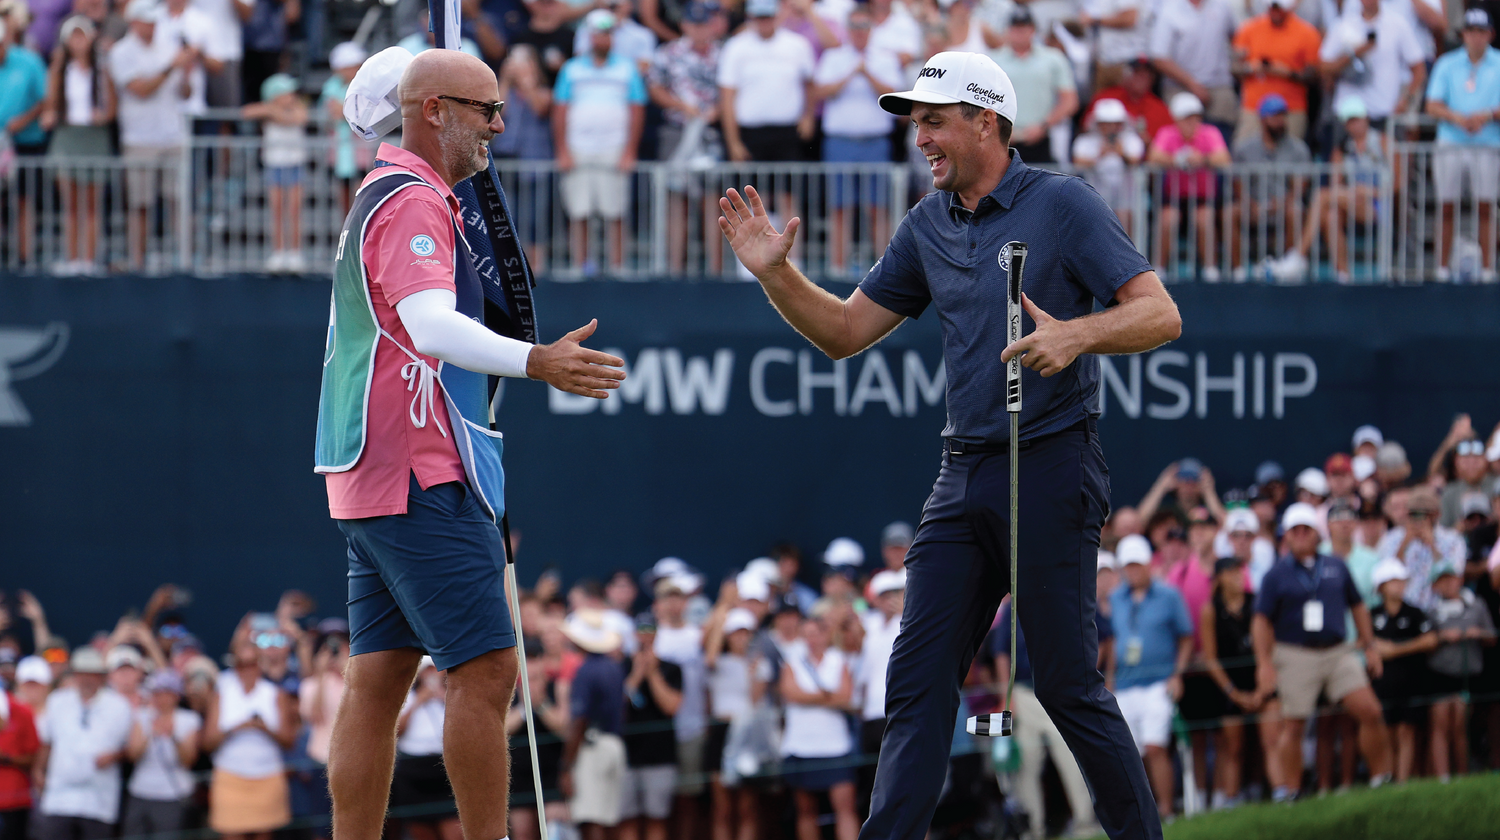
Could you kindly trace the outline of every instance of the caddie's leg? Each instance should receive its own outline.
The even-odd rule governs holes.
[[[509,775],[509,754],[506,721],[518,675],[518,660],[514,647],[489,652],[448,670],[446,715],[444,729],[444,759],[457,803],[465,840],[493,840],[507,835]]]
[[[906,559],[907,581],[902,629],[895,642],[887,676],[886,727],[882,741],[869,817],[859,836],[865,840],[921,840],[926,836],[946,775],[962,681],[1003,596],[1002,580],[1008,580],[1000,558],[987,556],[976,543],[966,516],[969,466],[981,456],[950,456],[940,475]]]
[[[396,725],[399,711],[413,682],[422,653],[409,647],[351,655],[346,671],[345,686],[333,728],[328,773],[332,801],[333,837],[339,840],[380,840],[387,810],[396,749]]]

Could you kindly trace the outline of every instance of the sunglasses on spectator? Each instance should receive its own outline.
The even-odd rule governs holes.
[[[452,101],[475,109],[485,116],[486,122],[491,122],[501,114],[506,103],[502,100],[492,103],[446,95],[437,95],[438,99]]]
[[[1475,440],[1470,440],[1459,442],[1455,448],[1456,455],[1466,456],[1483,455],[1485,446],[1483,441]]]

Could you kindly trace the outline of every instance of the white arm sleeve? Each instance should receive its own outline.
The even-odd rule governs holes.
[[[417,351],[472,371],[508,377],[525,378],[528,359],[534,345],[496,334],[481,324],[456,312],[456,293],[445,289],[428,289],[408,295],[396,304],[396,310]]]

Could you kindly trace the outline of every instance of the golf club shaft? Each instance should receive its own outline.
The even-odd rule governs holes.
[[[512,611],[522,690],[524,710],[535,795],[535,802],[540,840],[549,840],[536,736],[536,731],[521,620],[521,614],[513,553],[511,549],[508,517],[502,516],[501,527],[506,559],[506,583]]]
[[[1019,421],[1022,404],[1021,363],[1020,355],[1015,355],[1007,362],[1007,410],[1010,416],[1009,453],[1010,487],[1009,499],[1010,541],[1009,551],[1010,567],[1010,663],[1008,686],[1006,696],[1006,710],[1014,710],[1013,696],[1016,679],[1018,653],[1018,531],[1019,509],[1018,487],[1019,483]],[[1004,252],[1007,256],[1007,337],[1009,345],[1021,340],[1023,311],[1021,298],[1027,249],[1027,244],[1013,241],[1005,246]]]

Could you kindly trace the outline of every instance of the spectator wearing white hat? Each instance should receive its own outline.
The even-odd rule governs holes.
[[[1407,601],[1420,609],[1428,609],[1433,602],[1429,576],[1432,569],[1441,565],[1463,568],[1467,558],[1467,546],[1462,536],[1453,530],[1439,525],[1440,501],[1436,493],[1425,485],[1414,488],[1404,496],[1404,511],[1392,511],[1396,526],[1387,531],[1375,548],[1376,553],[1382,557],[1394,557],[1404,562],[1410,574],[1405,596]]]
[[[145,660],[136,648],[124,643],[111,648],[106,655],[107,685],[123,698],[135,709],[143,707],[150,700],[142,690],[142,684],[145,674]]]
[[[656,599],[651,609],[658,621],[654,649],[660,660],[678,665],[682,671],[681,702],[673,718],[677,743],[677,810],[688,819],[695,819],[698,796],[705,790],[703,761],[706,743],[708,716],[703,653],[703,628],[686,621],[687,598],[700,587],[696,576],[679,572],[656,583],[655,591]]]
[[[1146,152],[1145,142],[1128,126],[1129,116],[1123,103],[1116,99],[1101,99],[1094,103],[1090,118],[1089,130],[1075,138],[1072,148],[1073,165],[1083,171],[1084,178],[1094,186],[1116,214],[1125,228],[1130,230],[1134,200],[1131,172],[1142,162]]]
[[[342,211],[347,213],[354,189],[358,185],[358,181],[374,162],[376,142],[356,138],[343,116],[344,102],[350,82],[368,57],[368,51],[359,43],[348,41],[337,45],[330,51],[329,62],[332,72],[320,91],[318,104],[325,112],[334,143],[331,151],[333,174],[339,180]]]
[[[51,667],[43,657],[38,655],[25,656],[17,663],[13,693],[18,699],[32,710],[34,717],[39,723],[54,682],[54,678]]]
[[[1267,762],[1280,761],[1282,785],[1273,792],[1273,800],[1285,801],[1296,796],[1303,773],[1302,737],[1307,719],[1313,715],[1320,693],[1337,703],[1358,722],[1360,750],[1370,770],[1372,788],[1390,779],[1390,752],[1381,707],[1372,690],[1355,648],[1346,642],[1345,613],[1352,611],[1360,646],[1365,650],[1367,666],[1374,677],[1381,673],[1381,659],[1373,643],[1370,615],[1343,560],[1318,553],[1317,512],[1307,503],[1295,503],[1288,507],[1282,521],[1286,553],[1268,572],[1257,595],[1252,630],[1257,668],[1256,696],[1263,701],[1275,693],[1282,702],[1284,718],[1276,751],[1267,756]]]
[[[1383,665],[1382,674],[1371,683],[1382,705],[1385,722],[1392,730],[1395,762],[1394,780],[1400,784],[1411,777],[1415,764],[1417,730],[1426,728],[1429,712],[1425,703],[1414,701],[1427,681],[1428,671],[1424,655],[1438,647],[1438,637],[1427,614],[1403,600],[1409,575],[1404,563],[1392,557],[1380,561],[1373,570],[1372,581],[1380,602],[1372,610],[1373,633]]]
[[[1429,675],[1425,693],[1433,697],[1430,713],[1431,735],[1431,768],[1441,781],[1448,782],[1451,776],[1467,774],[1468,767],[1468,697],[1471,682],[1483,669],[1483,648],[1496,642],[1496,629],[1486,604],[1463,585],[1463,566],[1443,563],[1436,566],[1431,573],[1433,600],[1428,613],[1440,644],[1428,656]]]
[[[858,577],[864,561],[864,551],[858,542],[846,537],[838,537],[831,541],[823,554],[822,597],[819,602],[838,603],[855,603],[859,596]],[[865,606],[860,599],[859,610]]]
[[[1385,441],[1381,430],[1373,425],[1365,424],[1355,429],[1351,439],[1351,448],[1354,456],[1364,455],[1373,458]]]
[[[74,652],[70,660],[71,683],[51,694],[38,728],[43,747],[37,759],[37,776],[43,779],[41,799],[36,812],[42,821],[34,833],[38,840],[102,840],[111,836],[119,817],[122,782],[121,770],[131,729],[131,710],[127,701],[105,685],[107,668],[104,658],[94,647],[84,646]]]
[[[1173,811],[1175,780],[1168,749],[1175,704],[1182,694],[1182,676],[1193,651],[1193,624],[1180,593],[1151,575],[1152,550],[1146,538],[1133,535],[1122,539],[1116,549],[1116,558],[1121,567],[1125,585],[1117,587],[1111,598],[1111,619],[1116,639],[1116,655],[1113,669],[1106,676],[1146,766],[1159,811],[1164,817]]]
[[[0,837],[4,840],[27,840],[29,819],[33,803],[30,771],[41,747],[34,712],[16,694],[7,692],[0,686]],[[18,687],[38,678],[50,682],[50,669],[38,657],[26,657],[19,662],[16,671],[16,682]]]
[[[183,817],[196,784],[189,772],[198,757],[202,719],[196,712],[178,707],[184,690],[181,676],[169,669],[159,669],[146,679],[144,689],[148,696],[145,704],[136,709],[127,751],[135,766],[130,778],[122,831],[127,836],[175,833],[183,828]]]
[[[861,720],[858,745],[862,755],[877,756],[885,727],[886,674],[896,638],[899,634],[906,583],[906,572],[885,569],[872,576],[869,586],[873,607],[863,615],[865,633],[854,678],[854,696],[859,704]],[[874,763],[861,766],[858,781],[858,800],[867,809],[874,782]]]
[[[1205,124],[1203,103],[1197,95],[1183,90],[1172,97],[1169,107],[1174,123],[1162,128],[1151,141],[1147,159],[1152,164],[1172,168],[1165,174],[1162,187],[1165,203],[1160,216],[1155,263],[1170,269],[1175,262],[1182,210],[1178,203],[1184,203],[1192,212],[1192,238],[1197,247],[1195,264],[1200,267],[1204,281],[1214,282],[1220,278],[1214,247],[1213,202],[1216,192],[1214,169],[1222,169],[1230,164],[1230,153],[1219,127]],[[1176,0],[1180,4],[1188,4],[1191,0]],[[1219,0],[1202,0],[1209,4]]]
[[[730,729],[737,722],[744,727],[758,702],[770,674],[762,673],[757,680],[752,672],[765,664],[751,653],[751,645],[760,623],[755,614],[741,606],[715,611],[705,629],[705,665],[710,704],[710,722],[703,766],[709,775],[713,801],[713,837],[717,840],[755,840],[759,833],[758,791],[735,774],[726,775],[722,770]],[[750,595],[768,596],[769,586],[754,572],[741,573],[736,587],[742,599]]]
[[[625,673],[619,661],[621,635],[607,628],[599,612],[583,609],[568,617],[562,626],[562,633],[586,655],[574,674],[569,697],[570,719],[564,747],[559,781],[574,823],[579,826],[583,840],[604,840],[621,820],[622,784],[626,766],[625,746],[622,739]]]
[[[1234,556],[1244,564],[1248,574],[1248,588],[1250,592],[1258,591],[1262,578],[1275,562],[1275,549],[1273,541],[1262,534],[1261,522],[1256,513],[1248,507],[1238,506],[1227,510],[1223,528],[1215,541],[1215,554],[1220,557]]]

